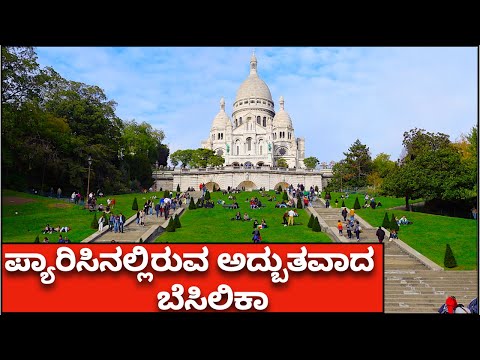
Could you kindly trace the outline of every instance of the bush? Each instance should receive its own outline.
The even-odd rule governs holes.
[[[289,198],[287,192],[285,191],[283,191],[282,200],[288,201]]]
[[[34,241],[34,243],[39,243],[40,242],[39,237],[39,235],[37,235]]]
[[[180,222],[179,217],[178,215],[175,215],[174,220],[174,224],[175,228],[180,228],[182,227]]]
[[[170,192],[167,190],[165,190],[164,193],[163,198],[169,198],[170,196]]]
[[[387,211],[386,213],[385,211],[385,215],[382,223],[382,227],[386,229],[389,229],[390,227],[390,221],[388,215]]]
[[[177,184],[177,186],[176,191],[179,192],[181,191],[180,188],[179,184]]]
[[[346,201],[342,200],[342,206],[341,204],[342,207],[346,207],[345,202]]]
[[[138,205],[137,198],[135,197],[132,204],[132,210],[138,211]]]
[[[165,230],[168,232],[175,232],[175,228],[174,221],[173,217],[171,217],[167,226]]]
[[[321,227],[319,223],[319,221],[317,217],[316,216],[312,227],[312,231],[317,232],[321,232]]]
[[[397,222],[394,214],[392,212],[392,217],[390,223],[390,230],[394,230],[398,232],[399,230],[399,226]]]
[[[193,197],[190,198],[189,207],[188,206],[189,210],[195,210],[197,208],[194,201]]]
[[[205,200],[210,200],[211,198],[210,192],[207,190],[206,189],[205,196]]]
[[[94,229],[98,229],[98,220],[96,215],[96,211],[94,214],[94,217],[91,224],[91,228]]]
[[[446,244],[446,250],[444,260],[444,266],[447,268],[452,268],[457,267],[457,263],[454,256],[453,252],[449,244]]]
[[[355,200],[354,207],[355,210],[361,209],[360,202],[359,204],[358,195]]]
[[[307,226],[310,228],[314,227],[313,226],[315,217],[314,217],[312,213],[311,215]]]
[[[302,209],[303,207],[303,203],[302,199],[298,198],[297,199],[297,207],[298,209]]]

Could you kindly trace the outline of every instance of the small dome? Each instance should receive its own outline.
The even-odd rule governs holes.
[[[212,128],[223,129],[227,128],[228,126],[232,126],[229,118],[225,111],[225,101],[223,97],[222,97],[220,101],[220,111],[215,117],[212,123]]]
[[[276,114],[273,119],[273,127],[287,127],[292,128],[292,121],[288,113],[284,109],[284,100],[282,95],[279,100],[280,108],[280,109]]]
[[[235,101],[247,98],[260,98],[272,101],[271,93],[266,83],[258,76],[257,71],[257,60],[255,54],[252,55],[250,62],[250,73],[248,77],[240,86],[237,92]]]

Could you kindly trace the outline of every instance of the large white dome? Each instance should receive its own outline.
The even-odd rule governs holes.
[[[237,92],[235,102],[243,99],[256,98],[260,98],[268,100],[273,102],[272,99],[271,93],[266,83],[258,76],[257,71],[257,60],[254,53],[251,58],[250,65],[250,73],[248,77],[240,86]]]

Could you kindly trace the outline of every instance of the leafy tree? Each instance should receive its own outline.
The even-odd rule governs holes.
[[[319,160],[315,157],[311,156],[313,157],[308,157],[304,159],[304,163],[307,169],[315,169],[315,167],[319,164]]]
[[[177,166],[180,162],[182,163],[181,168],[186,168],[191,162],[194,150],[188,149],[186,150],[178,150],[171,154],[170,157],[170,162],[175,166]]]
[[[366,145],[362,144],[358,138],[350,147],[346,153],[344,153],[346,166],[351,176],[349,180],[349,185],[353,187],[361,187],[366,185],[366,176],[371,172],[372,168],[372,162],[369,149]]]
[[[312,231],[317,232],[321,232],[321,227],[319,221],[317,217],[316,216],[312,227]]]
[[[199,149],[194,150],[192,156],[191,163],[192,167],[200,168],[204,168],[208,166],[210,162],[210,160],[213,156],[217,156],[213,150],[201,148],[197,148]]]
[[[390,220],[388,216],[388,214],[386,211],[385,214],[382,224],[382,227],[386,229],[390,229]]]
[[[444,259],[444,266],[447,268],[452,268],[457,267],[457,263],[452,250],[449,244],[446,244],[446,249]]]
[[[167,166],[168,159],[170,151],[169,147],[165,144],[160,143],[158,144],[157,145],[156,154],[157,160],[159,165]]]
[[[132,204],[132,210],[138,211],[138,205],[137,198],[135,197]]]
[[[314,221],[315,217],[314,219],[313,212],[311,215],[307,226],[310,228],[312,228]]]
[[[288,164],[286,160],[287,159],[281,158],[280,157],[277,161],[277,167],[284,168],[288,168]]]
[[[353,208],[356,210],[361,209],[361,206],[359,202],[358,195],[355,200]]]

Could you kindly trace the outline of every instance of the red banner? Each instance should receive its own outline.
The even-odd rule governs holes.
[[[4,244],[2,255],[2,312],[163,312],[230,311],[267,312],[383,312],[383,244],[121,244],[97,244],[93,245],[75,244]]]

